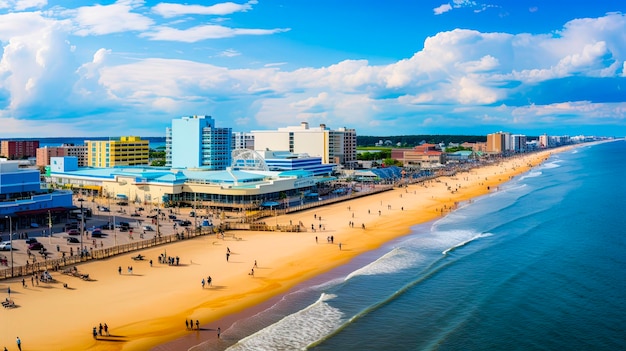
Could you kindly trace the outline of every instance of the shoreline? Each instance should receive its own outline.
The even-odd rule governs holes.
[[[292,220],[314,225],[318,223],[326,229],[320,232],[289,233],[235,232],[243,240],[218,239],[213,236],[193,239],[139,251],[143,255],[154,260],[154,267],[130,259],[136,252],[78,265],[79,270],[88,272],[95,281],[82,281],[54,272],[53,276],[58,283],[27,288],[21,288],[21,281],[13,280],[10,285],[19,308],[3,311],[5,315],[0,330],[1,339],[7,346],[19,335],[26,349],[103,350],[181,350],[216,338],[216,328],[220,326],[223,333],[231,323],[261,311],[263,306],[294,288],[347,264],[363,253],[375,250],[394,240],[410,234],[410,227],[441,217],[457,204],[494,191],[499,185],[543,162],[553,153],[563,152],[577,146],[569,146],[522,156],[447,177],[348,201],[277,217],[276,222],[282,225]],[[93,340],[90,329],[99,323],[107,323],[113,336],[102,340]],[[182,264],[178,266],[157,264],[156,258],[164,251],[180,256]],[[190,318],[201,322],[202,330],[191,332],[185,329],[184,322]],[[37,330],[27,329],[33,321],[43,317],[53,322]],[[200,283],[209,274],[215,279],[212,287],[201,288]],[[137,266],[132,273],[117,274],[117,266]],[[259,263],[254,276],[247,275],[256,259]],[[227,247],[233,253],[229,261],[225,260],[224,254]],[[335,237],[334,244],[327,244],[324,239],[331,235]],[[0,282],[0,289],[7,289],[7,282]],[[64,289],[61,284],[67,282],[71,289]],[[447,188],[452,185],[459,190],[452,192]],[[351,228],[349,221],[358,224]]]
[[[348,260],[316,275],[312,278],[297,283],[285,292],[279,293],[266,300],[220,319],[214,320],[211,324],[215,326],[220,326],[223,333],[237,323],[248,319],[272,306],[285,295],[304,288],[315,285],[326,280],[342,276],[345,272],[350,273],[355,268],[359,268],[374,261],[375,259],[369,259],[364,262],[355,263],[354,260],[363,255],[371,254],[411,234],[411,228],[437,220],[448,213],[437,212],[434,216],[418,221],[406,227],[406,232],[381,242],[376,246],[361,252]],[[519,165],[509,173],[500,173],[501,176],[508,176],[504,179],[488,180],[484,185],[490,188],[481,193],[473,193],[469,196],[461,196],[462,200],[454,202],[460,205],[471,201],[477,197],[483,196],[498,190],[498,186],[509,181],[514,177],[525,173],[541,164],[554,153],[555,149],[550,149],[532,157],[532,165]],[[194,350],[201,345],[191,337],[186,336],[151,348],[152,351],[184,350]],[[224,344],[218,345],[216,337],[202,341],[202,350],[223,350],[234,344],[237,340]],[[562,147],[556,153],[569,150],[577,146]],[[313,213],[318,209],[312,209],[302,212]],[[484,166],[500,168],[500,164]],[[380,194],[370,196],[376,199]],[[527,159],[530,155],[525,155],[522,159]],[[287,221],[290,216],[283,216]],[[448,179],[453,177],[439,177]],[[390,192],[397,192],[397,188]],[[505,163],[513,160],[504,160]],[[413,183],[412,189],[417,186]],[[470,175],[474,170],[469,170]],[[344,273],[340,273],[343,269]]]

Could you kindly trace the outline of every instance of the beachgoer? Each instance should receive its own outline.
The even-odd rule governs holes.
[[[24,277],[22,280],[23,287],[27,287]]]
[[[221,329],[219,326],[217,329],[217,338],[219,339],[221,335]]]
[[[196,329],[199,330],[199,320],[196,320]]]
[[[122,269],[120,265],[118,268],[118,274],[120,274],[121,276]]]
[[[254,267],[259,267],[257,266],[257,262],[255,259],[254,263]]]
[[[151,268],[153,264],[152,258],[149,262],[150,266]]]
[[[97,329],[94,325],[92,332],[93,338],[96,339],[97,339]]]
[[[230,252],[229,254],[227,251],[226,256],[227,263],[229,260]]]
[[[205,282],[204,277],[201,282],[201,283],[203,290],[205,286]]]
[[[22,350],[21,345],[21,341],[19,337],[16,338],[16,343],[18,347],[18,350],[22,351],[20,350]]]
[[[104,330],[106,335],[109,336],[110,336],[108,328],[108,326],[105,322],[104,326]]]
[[[342,248],[342,244],[340,243],[337,245],[339,246],[339,250],[343,249]]]
[[[103,335],[103,327],[102,323],[99,324],[98,335],[101,336]]]
[[[187,329],[189,329],[189,324],[187,320],[185,319],[186,330]]]
[[[211,276],[208,276],[207,279],[207,283],[210,287],[212,284],[212,280]]]

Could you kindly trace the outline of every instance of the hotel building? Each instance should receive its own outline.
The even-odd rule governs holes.
[[[356,132],[354,129],[342,128],[335,130],[331,130],[322,124],[318,127],[310,127],[307,122],[303,122],[298,126],[293,126],[277,129],[279,130],[262,130],[252,131],[254,138],[254,149],[260,152],[267,151],[288,151],[295,154],[308,154],[309,156],[322,158],[322,163],[333,163],[348,166],[352,165],[356,163]]]
[[[12,140],[2,140],[0,143],[0,156],[15,160],[27,158],[36,156],[36,151],[39,146],[39,140],[20,140],[16,141]]]
[[[48,147],[38,148],[36,152],[36,165],[41,167],[45,166],[50,165],[50,158],[52,157],[73,156],[77,157],[78,165],[80,167],[87,167],[87,146],[83,145],[64,144],[59,147]]]
[[[189,116],[172,120],[172,126],[166,129],[166,166],[174,168],[200,168],[208,170],[223,170],[230,166],[231,162],[231,136],[232,132],[231,128],[219,128],[215,127],[215,121],[209,116]]]
[[[149,140],[143,140],[137,136],[123,136],[118,139],[102,140],[85,140],[87,151],[87,167],[103,168],[121,166],[147,165],[149,161]]]

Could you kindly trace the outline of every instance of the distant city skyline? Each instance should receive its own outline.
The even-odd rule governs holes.
[[[558,1],[497,0],[493,1],[458,0],[361,2],[352,1],[259,0],[224,2],[168,2],[128,0],[94,2],[43,0],[9,0],[0,2],[0,138],[141,136],[162,138],[173,119],[194,115],[211,115],[219,126],[242,132],[291,126],[306,122],[313,126],[323,124],[331,128],[355,128],[358,135],[383,136],[425,134],[484,135],[499,131],[532,135],[626,135],[626,3],[612,0],[562,2]]]

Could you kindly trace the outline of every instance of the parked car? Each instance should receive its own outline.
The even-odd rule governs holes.
[[[40,242],[37,242],[29,244],[28,248],[31,250],[38,250],[43,248],[44,247],[43,244],[39,243]]]
[[[38,242],[39,241],[35,238],[30,238],[26,239],[25,243],[28,245],[32,243]]]
[[[67,239],[67,243],[80,243],[80,240],[78,238],[72,237],[68,237]]]
[[[110,212],[110,209],[106,207],[101,207],[98,209],[102,212]]]
[[[175,215],[171,214],[168,216],[168,218],[173,220],[177,218]]]
[[[93,237],[102,237],[103,234],[100,228],[96,228],[92,230],[91,235]]]
[[[154,230],[151,226],[147,225],[145,226],[143,226],[143,230],[146,231],[154,231]]]
[[[10,251],[12,250],[11,243],[10,241],[0,242],[0,250],[5,251]]]
[[[138,209],[137,207],[137,211],[144,211],[144,208],[143,207],[139,207]]]
[[[179,225],[183,227],[188,226],[192,224],[192,222],[188,220],[184,220],[180,222]]]
[[[196,215],[197,214],[193,211],[191,211],[189,215],[191,216],[189,217],[195,217]]]
[[[80,232],[76,229],[69,229],[67,232],[67,234],[72,235],[80,235]]]
[[[132,213],[130,216],[133,217],[138,217],[141,215],[137,212]]]

